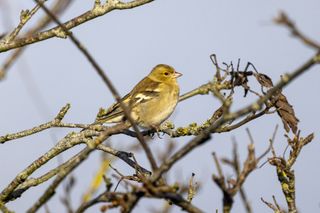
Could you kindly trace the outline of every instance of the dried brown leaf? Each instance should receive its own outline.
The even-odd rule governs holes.
[[[279,93],[275,96],[273,96],[274,102],[274,104],[277,110],[278,114],[281,118],[286,132],[290,132],[290,128],[295,135],[296,133],[298,128],[298,124],[299,120],[296,116],[292,105],[290,105],[285,95],[284,96],[281,92],[277,92]]]
[[[270,77],[265,74],[259,73],[253,73],[254,77],[256,78],[260,85],[264,87],[269,88],[273,87],[273,83]]]
[[[244,89],[244,96],[245,98],[250,88],[248,84],[248,76],[252,75],[252,72],[245,72],[240,71],[236,72],[231,72],[232,77],[231,81],[234,86],[242,86]]]

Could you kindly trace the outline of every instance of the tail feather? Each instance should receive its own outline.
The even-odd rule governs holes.
[[[120,108],[116,107],[118,108],[113,108],[111,111],[111,108],[107,109],[108,110],[101,108],[100,109],[96,117],[95,123],[114,123],[123,121],[124,115],[123,116],[123,112]]]

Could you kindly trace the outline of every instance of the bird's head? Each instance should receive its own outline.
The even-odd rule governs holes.
[[[162,64],[158,64],[160,65],[155,66],[149,75],[149,77],[153,80],[161,82],[167,82],[176,81],[176,77],[177,78],[183,75],[175,70],[174,68],[168,65]]]

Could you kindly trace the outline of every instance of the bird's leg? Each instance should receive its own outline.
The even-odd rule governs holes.
[[[152,139],[155,133],[156,135],[157,133],[158,138],[161,139],[163,138],[160,136],[160,125],[151,125],[151,129],[155,131],[151,134]]]

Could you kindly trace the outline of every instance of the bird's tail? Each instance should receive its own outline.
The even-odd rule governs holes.
[[[123,121],[124,117],[123,112],[118,110],[112,110],[108,109],[100,108],[98,113],[96,117],[95,124],[112,123],[117,123]]]

